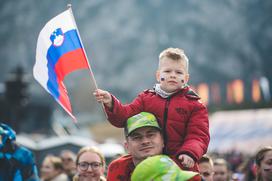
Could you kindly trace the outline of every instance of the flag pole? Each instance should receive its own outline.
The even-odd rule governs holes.
[[[85,58],[86,58],[89,69],[89,73],[92,81],[93,81],[96,91],[98,88],[95,78],[94,79],[94,75],[93,72],[89,63],[89,59],[88,58],[83,44],[81,38],[76,22],[72,11],[72,4],[67,4],[67,8],[69,9],[70,13],[71,16],[74,24],[76,28],[77,33],[79,37],[79,40],[81,44],[84,54]],[[106,117],[107,120],[108,118],[103,103],[101,103],[104,113]]]
[[[95,78],[94,80],[94,75],[89,63],[89,59],[88,58],[83,44],[79,33],[78,28],[76,24],[76,23],[72,10],[72,6],[71,4],[67,4],[67,6],[70,12],[70,14],[72,18],[74,24],[76,28],[77,33],[79,37],[80,43],[81,43],[85,58],[86,58],[89,69],[90,75],[92,80],[93,80],[95,87],[95,89],[99,89],[98,88]]]

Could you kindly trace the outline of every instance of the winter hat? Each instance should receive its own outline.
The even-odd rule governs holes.
[[[132,174],[131,181],[173,181],[177,180],[178,181],[186,181],[190,179],[199,174],[195,172],[189,171],[185,171],[180,169],[173,160],[171,160],[168,156],[164,155],[157,155],[155,156],[149,157],[138,164]]]

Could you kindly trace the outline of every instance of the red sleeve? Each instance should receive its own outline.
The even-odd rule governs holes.
[[[197,175],[192,178],[186,181],[202,181],[203,180],[201,176],[199,175]]]
[[[108,167],[107,176],[107,181],[116,181],[119,175],[121,175],[120,169],[117,168],[119,167],[117,162],[116,164],[114,160]]]
[[[139,113],[143,110],[143,106],[142,99],[143,93],[142,93],[136,97],[130,104],[123,105],[117,98],[112,95],[113,104],[113,108],[111,111],[109,108],[105,107],[106,112],[108,117],[109,122],[113,125],[120,128],[123,128],[128,118]]]
[[[198,101],[196,101],[195,105],[194,103],[195,108],[194,108],[187,126],[187,133],[185,138],[184,143],[177,153],[178,153],[177,156],[184,153],[190,156],[196,161],[198,161],[207,151],[210,139],[209,128],[208,112],[206,108],[203,104]]]
[[[123,156],[111,162],[108,168],[107,177],[107,181],[130,181],[130,178],[132,173],[135,168],[135,167],[133,163],[132,159],[130,155],[125,155],[127,156]]]

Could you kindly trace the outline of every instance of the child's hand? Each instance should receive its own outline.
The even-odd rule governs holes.
[[[99,89],[97,89],[93,94],[96,98],[97,101],[104,104],[109,108],[112,109],[112,98],[110,93],[106,91]]]
[[[181,162],[182,164],[185,168],[192,168],[193,167],[195,163],[193,159],[189,156],[185,154],[181,154],[181,156],[180,154],[178,158]]]

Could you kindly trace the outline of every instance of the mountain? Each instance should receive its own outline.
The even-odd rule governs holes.
[[[190,83],[195,84],[202,82],[224,82],[238,78],[246,80],[262,76],[268,77],[271,83],[272,72],[270,70],[271,64],[272,30],[271,17],[272,1],[244,0],[239,1],[231,0],[221,1],[173,0],[169,1],[157,0],[144,1],[144,0],[133,1],[119,0],[113,1],[101,0],[72,1],[74,16],[98,86],[111,92],[125,102],[131,101],[141,90],[152,87],[155,82],[155,73],[157,66],[159,52],[168,47],[178,47],[184,49],[190,60]],[[9,71],[17,65],[22,65],[30,75],[35,59],[36,43],[39,32],[47,21],[59,13],[65,10],[67,1],[56,1],[50,0],[44,1],[26,0],[22,1],[16,0],[12,1],[2,0],[0,6],[0,20],[1,24],[0,33],[0,55],[2,64],[0,68],[0,82],[4,81]],[[81,82],[80,73],[74,73],[73,79],[68,78],[67,85],[72,95],[89,95],[91,89],[89,85]],[[32,94],[40,94],[42,88],[31,78]],[[78,111],[88,103],[89,98],[79,98],[83,101],[77,101],[75,96],[72,101],[79,106]],[[88,73],[83,75],[88,77]]]

